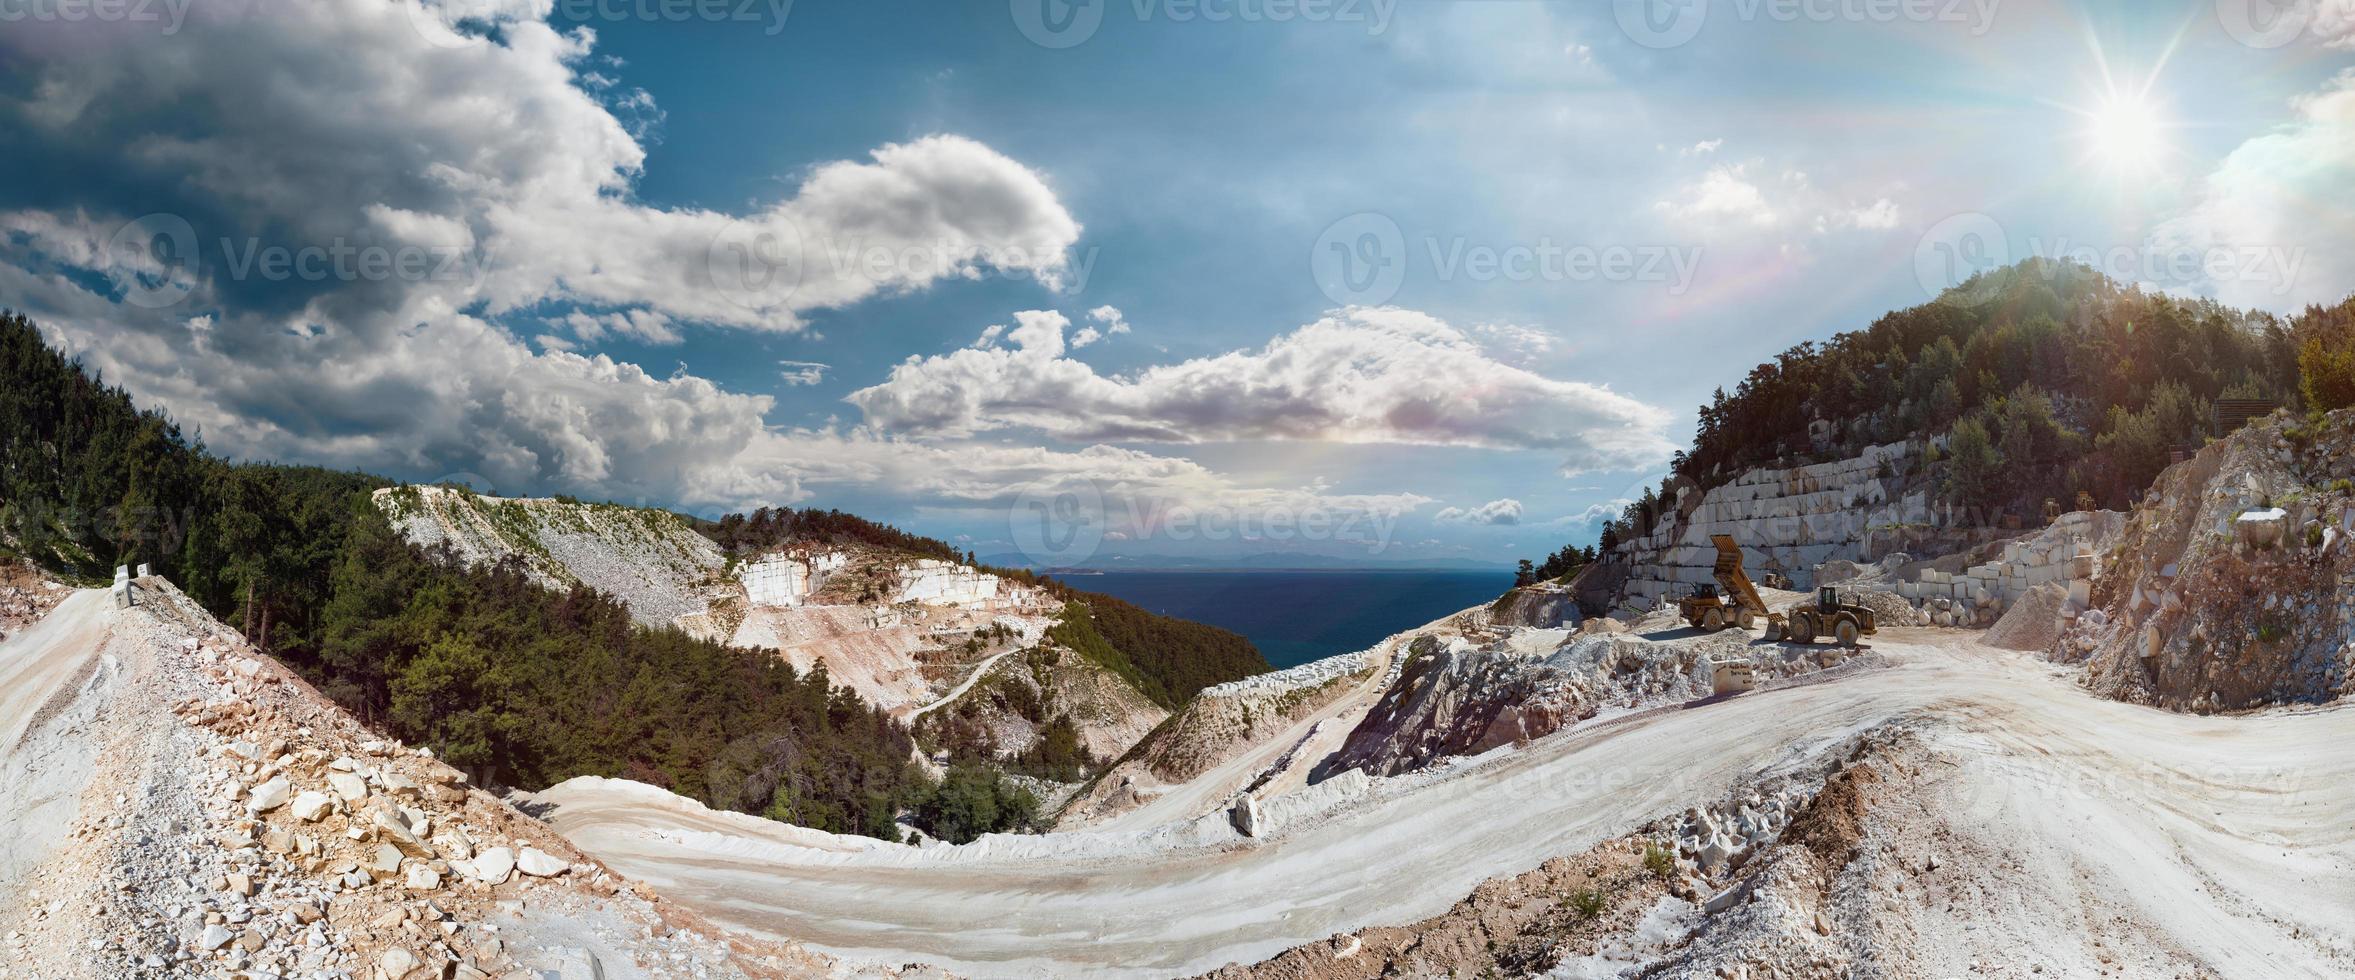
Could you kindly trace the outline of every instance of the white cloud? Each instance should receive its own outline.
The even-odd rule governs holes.
[[[1870,229],[1894,229],[1900,221],[1900,210],[1894,202],[1885,197],[1876,200],[1872,205],[1849,212],[1855,227]]]
[[[1018,314],[1014,349],[980,346],[896,365],[886,382],[850,394],[870,424],[886,431],[954,437],[1020,427],[1068,441],[1212,442],[1293,440],[1555,450],[1565,453],[1565,471],[1646,467],[1668,456],[1667,412],[1590,383],[1557,381],[1493,360],[1463,333],[1428,314],[1393,308],[1349,308],[1273,339],[1265,347],[1148,368],[1131,377],[1108,377],[1062,355],[1064,316],[1043,310]]]
[[[546,3],[520,3],[498,13],[497,41],[440,33],[407,2],[310,0],[249,17],[201,8],[172,36],[143,25],[31,25],[0,34],[0,130],[18,158],[78,173],[31,208],[0,216],[0,292],[106,377],[200,430],[210,447],[239,457],[296,459],[414,476],[474,471],[505,487],[682,504],[796,499],[800,470],[744,463],[745,447],[764,441],[770,401],[682,373],[664,377],[589,351],[606,339],[672,344],[695,322],[795,330],[804,312],[924,287],[941,279],[1016,273],[1056,285],[1080,228],[1038,174],[970,138],[930,135],[809,169],[789,198],[740,214],[645,206],[632,193],[646,156],[637,138],[657,115],[648,97],[588,75],[593,34],[549,27]],[[715,289],[714,240],[803,260],[790,289]],[[151,211],[185,222],[196,246],[195,265],[166,263],[117,231]],[[318,265],[276,277],[251,260],[258,250],[422,256],[420,268]],[[160,309],[127,301],[126,283],[160,287]],[[538,334],[527,341],[498,319],[508,313]]]
[[[2355,241],[2345,231],[2355,226],[2355,135],[2355,70],[2338,74],[2320,90],[2293,100],[2295,121],[2238,145],[2204,180],[2194,205],[2156,230],[2153,246],[2159,256],[2202,258],[2199,280],[2190,287],[2229,305],[2289,312],[2310,303],[2332,303],[2344,298],[2355,281]]]
[[[1476,324],[1471,332],[1482,339],[1484,348],[1500,359],[1518,366],[1526,367],[1540,360],[1553,351],[1557,338],[1552,334],[1543,330],[1506,323]]]
[[[1453,507],[1444,508],[1434,514],[1433,519],[1438,522],[1484,525],[1516,525],[1520,523],[1523,513],[1523,506],[1520,501],[1510,498],[1502,498],[1468,509]]]
[[[820,362],[789,360],[779,361],[781,372],[781,379],[786,386],[798,386],[815,385],[821,382],[830,366]]]
[[[741,215],[643,206],[630,195],[646,154],[614,108],[650,109],[642,92],[608,99],[579,67],[591,57],[592,32],[560,32],[542,21],[545,5],[520,5],[498,13],[500,43],[478,38],[430,45],[408,2],[316,0],[253,17],[194,16],[176,36],[122,28],[99,43],[65,45],[41,26],[0,38],[0,49],[32,65],[21,91],[0,92],[32,125],[42,145],[103,163],[83,191],[94,215],[116,224],[150,210],[175,211],[196,225],[200,243],[252,235],[299,246],[399,245],[460,251],[474,258],[467,276],[426,284],[461,309],[480,301],[494,315],[553,300],[648,310],[683,320],[775,329],[798,327],[802,313],[958,277],[1010,273],[1058,284],[1080,229],[1039,175],[974,140],[942,134],[879,147],[868,160],[830,162],[813,168],[791,197]],[[748,251],[784,270],[764,286],[762,263],[748,285],[739,262]],[[344,290],[392,306],[382,282],[376,290]]]
[[[1547,523],[1557,526],[1565,527],[1598,528],[1605,522],[1619,518],[1634,501],[1628,498],[1617,498],[1604,502],[1590,505],[1579,513],[1555,519]]]
[[[1075,333],[1071,339],[1070,346],[1074,349],[1086,347],[1108,336],[1130,332],[1130,327],[1120,310],[1110,305],[1103,305],[1089,311],[1088,316],[1090,323]]]
[[[928,510],[1019,517],[1023,502],[1069,491],[1096,503],[1089,506],[1112,527],[1139,538],[1153,536],[1153,523],[1176,509],[1241,518],[1270,515],[1395,518],[1432,502],[1414,493],[1340,493],[1322,485],[1288,489],[1245,485],[1190,460],[1103,445],[1072,451],[1025,446],[963,442],[936,444],[880,436],[867,431],[800,430],[764,433],[748,442],[729,470],[714,471],[714,484],[696,489],[697,499],[736,508],[768,497],[736,499],[745,473],[758,473],[777,484],[767,490],[806,497],[810,488],[852,489],[871,498],[923,501]]]
[[[1676,217],[1706,222],[1723,220],[1741,222],[1763,227],[1774,225],[1779,218],[1759,187],[1745,174],[1745,164],[1730,164],[1712,168],[1698,180],[1684,187],[1675,199],[1658,201],[1656,208]]]

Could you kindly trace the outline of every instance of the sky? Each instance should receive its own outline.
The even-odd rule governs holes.
[[[975,0],[22,0],[0,20],[0,305],[33,316],[51,340],[230,457],[326,464],[513,495],[565,493],[713,515],[760,506],[835,507],[947,539],[980,554],[1055,565],[1092,557],[1306,552],[1380,562],[1507,561],[1593,540],[1601,518],[1660,479],[1705,398],[1779,351],[1926,301],[1973,271],[2035,255],[2072,256],[2143,287],[2286,315],[2355,290],[2355,0],[2040,3],[2027,0]]]

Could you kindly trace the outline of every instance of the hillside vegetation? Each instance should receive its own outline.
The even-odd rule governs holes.
[[[2033,520],[2049,498],[2064,507],[2124,508],[2149,486],[2177,450],[2194,450],[2215,435],[2214,404],[2224,398],[2267,399],[2300,412],[2355,404],[2355,299],[2288,319],[2139,290],[2076,264],[2040,258],[1981,274],[1930,303],[1885,314],[1867,328],[1793,346],[1700,406],[1693,447],[1677,456],[1659,490],[1648,489],[1602,529],[1601,551],[1650,532],[1683,487],[1713,487],[1750,468],[1853,457],[1870,445],[1936,437],[1925,474],[1939,499],[1963,509],[1963,519],[1993,526],[2009,515]]]
[[[481,781],[535,789],[574,775],[640,779],[712,804],[832,831],[897,837],[891,816],[903,809],[945,816],[949,837],[1023,826],[1027,812],[1006,788],[965,775],[938,787],[912,765],[907,731],[818,672],[800,673],[771,656],[634,625],[620,603],[588,587],[539,588],[517,564],[472,569],[449,553],[406,544],[366,498],[384,479],[315,468],[231,463],[212,455],[172,423],[49,348],[31,322],[0,316],[0,546],[53,572],[91,582],[105,579],[117,563],[150,563],[208,609],[358,715],[402,740],[427,745]]]

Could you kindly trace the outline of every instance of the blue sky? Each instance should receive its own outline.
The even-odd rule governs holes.
[[[1145,0],[671,5],[633,0],[384,6],[371,0],[157,1],[145,17],[34,16],[0,32],[0,134],[15,151],[0,187],[0,302],[39,317],[55,339],[235,455],[356,466],[411,480],[458,476],[513,493],[570,492],[713,513],[763,503],[836,506],[958,540],[979,551],[1230,552],[1301,549],[1382,559],[1525,557],[1594,536],[1593,516],[1658,479],[1700,400],[1780,350],[1924,301],[1959,268],[2038,252],[2088,255],[2147,286],[2281,313],[2355,292],[2355,223],[2343,192],[2355,163],[2355,10],[2341,0],[2294,5],[2277,21],[2267,0],[2183,4],[1711,0],[1260,3]],[[431,269],[390,273],[333,264],[335,250],[427,255]],[[791,274],[748,285],[745,255]],[[195,259],[154,251],[185,227]]]

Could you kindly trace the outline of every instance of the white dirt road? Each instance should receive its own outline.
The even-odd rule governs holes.
[[[60,687],[71,679],[96,655],[112,615],[111,596],[106,590],[81,590],[63,600],[49,615],[0,646],[0,752],[15,749],[40,709]]]
[[[1974,644],[1969,634],[1890,629],[1877,644],[1889,666],[1681,709],[1655,710],[1579,727],[1432,777],[1385,782],[1362,800],[1263,840],[1190,847],[1182,835],[1134,836],[1134,852],[1103,858],[1112,835],[1084,833],[946,849],[809,847],[809,836],[755,820],[558,787],[553,823],[588,851],[725,923],[882,961],[921,959],[985,977],[1067,973],[1164,976],[1253,961],[1342,930],[1412,921],[1442,911],[1484,879],[1523,871],[1728,790],[1751,776],[1800,764],[1868,727],[1900,719],[1979,761],[1974,814],[2042,838],[2083,882],[2117,881],[2140,891],[2109,896],[2211,963],[2308,959],[2355,940],[2355,756],[2342,750],[2355,736],[2355,710],[2337,708],[2226,718],[2176,715],[2092,698],[2051,665]]]

